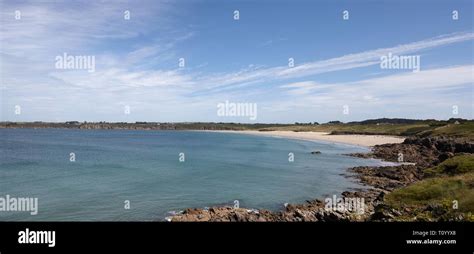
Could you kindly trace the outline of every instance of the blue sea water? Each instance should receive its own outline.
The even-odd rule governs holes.
[[[241,207],[276,210],[282,209],[284,203],[296,203],[333,194],[339,195],[342,191],[362,187],[351,179],[341,176],[350,167],[364,165],[381,165],[381,161],[356,158],[342,155],[354,152],[366,152],[367,148],[339,144],[303,141],[243,134],[189,131],[92,130],[50,129],[0,129],[0,197],[29,197],[38,198],[38,215],[31,215],[27,212],[12,212],[0,211],[0,220],[29,221],[137,221],[163,220],[172,211],[178,211],[192,207],[205,207],[227,204],[231,205],[237,199]],[[294,162],[287,161],[290,151],[295,157]],[[75,162],[70,162],[70,153],[75,153]],[[125,209],[125,200],[130,201],[130,209]],[[180,153],[184,153],[184,162],[179,161]],[[317,155],[310,154],[315,149],[322,152]]]

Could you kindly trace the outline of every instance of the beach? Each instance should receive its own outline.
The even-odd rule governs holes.
[[[296,139],[311,141],[324,141],[328,142],[341,143],[360,146],[371,147],[377,145],[387,144],[392,143],[401,143],[406,139],[403,137],[390,136],[382,135],[331,135],[326,132],[305,132],[283,131],[255,131],[251,130],[235,131],[217,130],[217,132],[236,133],[256,135],[285,138]]]

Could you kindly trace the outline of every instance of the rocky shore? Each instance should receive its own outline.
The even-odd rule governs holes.
[[[383,197],[395,190],[412,184],[425,178],[424,169],[432,167],[458,154],[474,154],[474,141],[462,138],[432,137],[412,137],[399,144],[388,144],[374,146],[371,152],[366,154],[349,154],[353,156],[367,158],[376,158],[394,162],[403,162],[402,165],[396,166],[370,167],[356,167],[348,169],[346,176],[354,178],[369,188],[361,190],[341,193],[341,197],[348,198],[363,198],[365,205],[365,211],[361,214],[350,211],[343,211],[326,209],[324,201],[317,199],[307,201],[303,204],[288,204],[283,211],[275,212],[263,210],[236,208],[230,206],[214,207],[207,209],[195,208],[187,209],[180,214],[170,217],[169,220],[174,222],[185,221],[232,222],[294,222],[341,221],[382,221],[407,220],[417,220],[417,212],[408,208],[398,210],[388,206]],[[436,217],[439,213],[444,214],[440,206],[432,205],[422,211],[431,213]],[[461,216],[458,220],[464,220]]]

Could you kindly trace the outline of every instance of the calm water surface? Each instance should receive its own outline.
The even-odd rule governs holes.
[[[239,200],[241,207],[277,210],[282,208],[284,203],[293,203],[339,193],[345,190],[361,186],[341,175],[347,168],[360,165],[380,165],[380,161],[348,157],[341,154],[367,151],[367,148],[337,144],[312,142],[241,134],[188,131],[87,130],[43,129],[0,129],[0,197],[38,197],[39,211],[35,217],[26,212],[0,212],[0,220],[10,220],[131,221],[161,220],[170,215],[169,211],[178,211],[191,207],[203,207],[226,204],[233,204],[233,200]],[[291,152],[295,154],[295,161],[290,163],[287,156]],[[130,209],[124,209],[125,199],[130,201]],[[179,153],[184,153],[185,161],[179,162]],[[70,162],[70,153],[75,153],[75,162]],[[315,150],[322,151],[318,156],[309,153]]]

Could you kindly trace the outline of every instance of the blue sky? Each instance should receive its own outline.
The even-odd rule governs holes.
[[[473,118],[473,2],[468,0],[440,1],[296,1],[99,1],[92,3],[88,1],[1,1],[0,53],[1,61],[1,121],[155,121],[168,122],[197,121],[235,122],[325,122],[332,120],[351,121],[382,117],[423,118],[447,119],[453,117]],[[218,117],[216,105],[225,101],[257,104],[258,118],[254,121],[246,117]],[[95,56],[95,73],[84,70],[65,70],[55,68],[55,57],[65,52],[71,55]],[[421,71],[386,69],[380,68],[380,57],[391,53],[397,55],[420,56]],[[459,20],[452,20],[453,9],[459,11]],[[341,19],[343,10],[349,11],[349,20]],[[180,57],[185,59],[185,68],[178,67]],[[295,67],[288,67],[288,58],[294,58]],[[123,19],[125,10],[130,10],[130,20]],[[234,10],[239,10],[240,20],[234,20]],[[21,19],[15,19],[16,10],[21,11]],[[16,105],[21,107],[21,114],[15,114]],[[130,107],[130,114],[124,114],[124,107]],[[349,106],[348,114],[343,113],[343,106]],[[453,106],[458,107],[458,114],[453,114]]]

